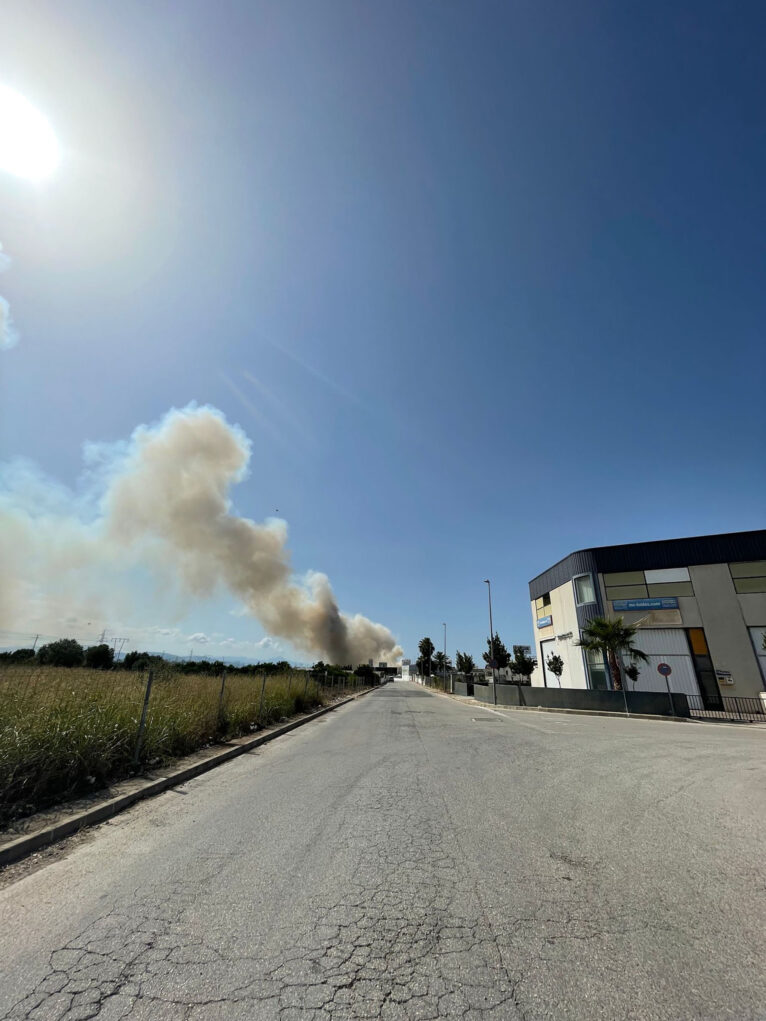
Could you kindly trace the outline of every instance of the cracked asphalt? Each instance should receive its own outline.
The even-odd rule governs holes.
[[[47,864],[0,891],[0,1019],[47,1021],[158,1019],[177,1021],[380,1019],[636,1019],[766,1019],[766,730],[517,712],[491,713],[400,681],[102,825]]]

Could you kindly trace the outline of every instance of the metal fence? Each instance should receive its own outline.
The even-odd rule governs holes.
[[[766,723],[766,705],[760,698],[742,697],[730,697],[711,695],[687,695],[688,701],[692,717],[708,719],[734,720],[743,722]]]

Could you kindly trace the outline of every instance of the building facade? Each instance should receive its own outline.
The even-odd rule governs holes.
[[[671,670],[668,680],[671,690],[697,696],[707,703],[721,696],[758,697],[766,688],[766,650],[762,649],[766,628],[766,530],[584,549],[571,554],[529,582],[538,664],[533,684],[559,687],[559,681],[545,663],[553,652],[565,661],[560,687],[608,689],[612,683],[604,657],[581,649],[575,644],[588,622],[597,616],[620,617],[639,628],[634,644],[649,656],[649,663],[636,663],[640,671],[634,690],[665,690],[665,678],[656,668],[665,663]],[[625,686],[631,691],[635,685],[627,679]]]

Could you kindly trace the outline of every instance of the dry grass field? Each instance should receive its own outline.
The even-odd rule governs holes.
[[[224,738],[243,734],[324,703],[327,699],[320,686],[300,671],[267,677],[263,698],[261,675],[227,674],[222,701],[220,677],[197,674],[186,675],[172,670],[155,671],[138,767],[133,763],[146,686],[146,673],[19,665],[0,669],[0,826],[66,798],[98,788],[149,765],[157,765],[170,758],[180,756]]]

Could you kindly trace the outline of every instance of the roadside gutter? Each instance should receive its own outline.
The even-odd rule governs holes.
[[[42,848],[88,827],[113,817],[137,802],[164,792],[311,722],[328,713],[343,706],[376,689],[369,688],[305,716],[300,717],[282,725],[266,729],[255,735],[234,739],[221,748],[207,749],[187,757],[175,768],[163,771],[161,777],[154,774],[132,778],[112,785],[109,792],[120,791],[117,795],[107,796],[83,809],[35,827],[34,816],[22,822],[33,827],[30,831],[16,837],[7,831],[0,834],[0,868],[15,862]],[[64,803],[41,815],[49,818],[52,814],[61,816],[68,808]]]

